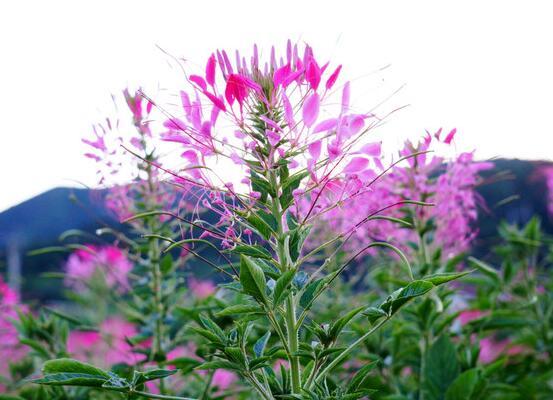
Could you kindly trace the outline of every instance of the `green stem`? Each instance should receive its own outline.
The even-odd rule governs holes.
[[[291,380],[292,386],[292,393],[297,394],[301,393],[301,377],[299,357],[297,354],[299,350],[298,335],[299,327],[296,326],[296,308],[293,294],[291,291],[286,300],[285,315],[285,322],[287,334],[290,365]],[[282,220],[283,218],[283,212],[281,209],[278,195],[279,191],[276,174],[271,172],[269,178],[274,191],[277,195],[272,200],[272,213],[277,222],[277,260],[283,273],[291,268],[289,264],[284,242],[284,232]]]
[[[392,318],[388,317],[383,319],[349,346],[342,352],[324,369],[320,373],[315,380],[316,383],[320,383],[325,376],[329,373],[356,347],[360,344],[364,342],[370,335],[376,331]]]
[[[290,293],[286,301],[286,324],[290,353],[291,351],[291,358],[290,362],[292,383],[292,392],[296,394],[301,393],[300,367],[299,358],[297,354],[299,349],[298,338],[298,331],[296,328],[296,313],[294,299]]]

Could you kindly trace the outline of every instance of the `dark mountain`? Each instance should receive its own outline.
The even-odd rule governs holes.
[[[104,191],[70,188],[57,188],[48,191],[7,210],[0,214],[0,271],[4,273],[8,263],[8,256],[19,258],[22,272],[22,295],[27,298],[42,299],[59,296],[59,281],[48,279],[39,279],[40,273],[58,270],[66,255],[62,253],[51,253],[31,257],[27,255],[29,251],[49,246],[59,245],[59,238],[62,233],[70,229],[76,229],[91,233],[100,227],[107,226],[119,227],[119,223],[113,218],[103,206]]]
[[[22,293],[25,298],[40,300],[56,298],[60,297],[60,286],[58,280],[40,278],[40,273],[59,270],[67,255],[60,253],[53,253],[30,257],[26,255],[28,251],[48,246],[55,246],[59,244],[59,235],[68,230],[76,229],[92,233],[98,228],[107,226],[121,228],[119,224],[102,205],[105,192],[96,190],[56,188],[0,213],[0,273],[6,273],[8,257],[20,257],[22,276]],[[495,161],[495,169],[485,172],[486,183],[478,189],[485,203],[485,207],[481,210],[479,220],[479,235],[475,242],[474,253],[478,256],[486,256],[497,241],[496,226],[502,219],[512,223],[524,224],[534,215],[540,216],[545,231],[553,235],[553,220],[547,216],[547,200],[545,184],[538,171],[545,163],[516,160],[508,160],[500,159]]]

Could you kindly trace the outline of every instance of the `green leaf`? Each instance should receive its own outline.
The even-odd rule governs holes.
[[[469,257],[468,260],[471,264],[473,266],[485,275],[491,278],[494,282],[498,284],[501,282],[501,278],[498,271],[494,268],[488,264],[484,262],[473,257]]]
[[[245,292],[264,304],[267,304],[266,293],[266,280],[263,271],[252,259],[245,255],[241,255],[240,277],[240,281]]]
[[[258,245],[238,245],[233,249],[231,250],[233,253],[246,255],[251,257],[263,259],[272,260],[273,258],[269,251],[263,247]]]
[[[306,226],[306,227],[292,231],[291,235],[290,235],[288,247],[290,256],[293,262],[297,261],[301,253],[302,248],[306,238],[307,238],[311,230],[311,226]]]
[[[380,308],[374,307],[368,307],[363,313],[363,315],[367,316],[369,320],[370,323],[373,324],[379,319],[383,317],[387,317],[388,315],[385,311]]]
[[[365,381],[368,377],[368,374],[378,365],[378,361],[373,361],[359,369],[348,385],[348,392],[353,392],[359,390],[363,385]]]
[[[217,336],[220,340],[220,341],[224,342],[226,338],[226,336],[223,330],[212,320],[208,317],[204,315],[200,315],[199,318],[201,323],[205,329],[206,329]]]
[[[466,371],[459,375],[447,390],[445,397],[445,400],[469,400],[473,399],[473,396],[479,394],[481,390],[480,386],[485,382],[480,379],[480,372],[477,368],[473,368]]]
[[[345,326],[358,314],[367,307],[363,306],[354,309],[350,311],[342,317],[337,320],[331,324],[329,331],[329,336],[335,340],[339,335]]]
[[[232,305],[223,309],[215,314],[218,318],[223,317],[241,314],[263,313],[263,311],[258,305],[252,304],[238,304],[236,305]]]
[[[256,213],[251,212],[250,214],[245,217],[246,222],[261,236],[268,241],[271,237],[272,233],[272,228],[260,217]]]
[[[284,298],[284,294],[288,291],[287,290],[295,276],[296,270],[288,270],[279,277],[276,282],[273,293],[273,303],[274,307],[278,306]]]
[[[323,279],[319,279],[312,282],[307,286],[305,290],[300,299],[300,306],[304,308],[305,309],[310,306],[313,299],[325,281],[324,278]]]
[[[43,367],[43,371],[44,377],[39,379],[33,380],[34,383],[46,385],[64,385],[77,386],[100,387],[111,378],[107,372],[88,364],[66,358],[47,361]]]
[[[133,378],[133,384],[136,385],[141,384],[148,381],[156,380],[165,378],[169,376],[173,375],[179,371],[177,370],[173,370],[156,369],[144,372],[134,371]]]
[[[194,369],[199,370],[215,370],[219,369],[234,370],[240,370],[241,368],[236,364],[229,361],[223,360],[219,360],[215,361],[211,361],[203,363],[199,365]]]
[[[444,400],[447,389],[457,377],[460,371],[460,367],[458,361],[455,347],[446,334],[442,335],[431,346],[426,353],[425,358],[425,364],[423,372],[423,389],[425,392],[425,399],[430,400]]]
[[[429,282],[436,286],[438,286],[457,279],[464,277],[466,275],[471,273],[471,271],[465,271],[467,272],[455,273],[439,273],[423,277],[422,280]]]
[[[269,340],[271,335],[270,331],[268,331],[258,340],[257,340],[253,347],[254,353],[258,358],[263,356],[265,348]]]
[[[389,296],[389,298],[379,307],[389,315],[392,315],[400,309],[401,307],[415,298],[424,295],[435,287],[431,282],[421,280],[417,280],[411,282],[403,288],[397,290]]]

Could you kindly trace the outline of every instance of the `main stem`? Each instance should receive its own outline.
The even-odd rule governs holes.
[[[290,365],[292,389],[292,394],[297,394],[301,393],[301,380],[299,356],[297,355],[299,350],[298,335],[298,330],[296,316],[296,308],[293,294],[291,291],[286,298],[285,311],[285,321],[288,343],[288,347],[290,354]],[[291,267],[287,261],[286,252],[283,238],[284,236],[284,231],[282,222],[283,218],[283,211],[281,210],[278,193],[279,193],[276,175],[271,172],[270,179],[276,195],[272,202],[272,211],[277,223],[277,253],[278,261],[281,267],[282,272],[288,271]]]

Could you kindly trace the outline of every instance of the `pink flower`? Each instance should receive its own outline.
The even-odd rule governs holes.
[[[223,391],[229,389],[237,380],[237,375],[229,371],[221,369],[215,370],[212,380],[212,385],[218,387],[219,391]]]
[[[128,273],[132,270],[133,266],[123,251],[115,246],[109,246],[99,247],[92,245],[87,245],[87,250],[79,249],[75,251],[70,255],[66,264],[66,273],[65,284],[70,287],[83,289],[85,282],[89,280],[98,272],[104,278],[107,286],[116,289],[121,292],[129,290]]]
[[[9,373],[9,364],[17,362],[24,358],[27,353],[27,349],[20,345],[17,330],[12,321],[17,321],[18,317],[17,310],[26,311],[25,307],[20,305],[18,296],[3,280],[0,275],[0,352],[4,360],[0,364],[0,376],[7,376]],[[2,390],[2,386],[0,383],[0,390]]]
[[[458,318],[461,324],[461,325],[465,325],[469,323],[474,320],[478,319],[485,316],[489,314],[490,313],[486,311],[476,310],[464,310],[459,314]]]
[[[188,284],[191,291],[194,296],[200,299],[203,299],[208,297],[215,293],[216,287],[212,281],[202,281],[192,278],[191,277]]]

